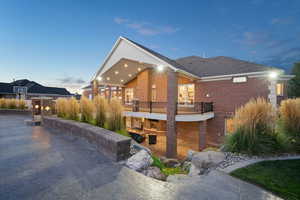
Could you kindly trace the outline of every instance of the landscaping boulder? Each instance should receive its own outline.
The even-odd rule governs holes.
[[[149,177],[156,178],[154,179],[162,180],[162,181],[166,180],[166,175],[164,175],[158,167],[157,167],[151,166],[153,167],[150,167],[142,172],[145,175]]]
[[[176,183],[185,182],[190,182],[191,179],[192,178],[187,175],[183,174],[175,174],[173,175],[169,175],[166,180],[168,182]]]
[[[153,162],[153,159],[152,159],[150,154],[146,151],[145,150],[141,150],[132,156],[127,160],[126,165],[130,168],[136,171],[141,171],[148,168]]]
[[[189,172],[191,167],[191,162],[190,161],[186,161],[184,162],[183,162],[181,167],[182,167],[183,170]]]
[[[212,168],[217,167],[218,164],[222,162],[225,158],[225,157],[224,153],[220,152],[212,151],[207,151],[205,152],[201,152],[195,153],[192,157],[191,163],[192,163],[189,174],[191,176],[203,174],[207,172]]]
[[[166,167],[171,168],[180,166],[180,162],[176,159],[168,158],[161,157],[163,158],[160,159],[161,161]]]

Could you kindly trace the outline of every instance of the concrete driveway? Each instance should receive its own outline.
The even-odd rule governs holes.
[[[245,183],[220,172],[213,172],[208,176],[201,179],[194,180],[189,183],[174,184],[157,181],[130,170],[117,163],[112,162],[84,140],[63,134],[56,130],[51,130],[40,127],[31,127],[24,125],[24,119],[29,117],[18,115],[0,115],[0,200],[21,199],[21,200],[32,199],[40,200],[47,199],[69,199],[73,200],[78,199],[94,199],[107,200],[113,199],[132,200],[146,200],[150,199],[169,200],[210,199],[208,200],[221,199],[237,200],[244,199],[277,199],[276,197],[255,186]]]

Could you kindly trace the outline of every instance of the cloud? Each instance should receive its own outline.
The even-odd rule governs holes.
[[[175,33],[181,29],[170,26],[164,26],[154,25],[150,23],[146,22],[138,22],[129,20],[124,18],[116,17],[115,19],[114,17],[114,22],[120,25],[124,25],[129,28],[134,30],[138,33],[142,35],[148,36],[152,36],[162,34],[171,34]]]
[[[289,70],[294,63],[300,61],[300,47],[294,47],[282,51],[276,54],[266,57],[261,60],[261,63],[264,64],[271,66],[276,66],[281,67],[285,69]]]
[[[287,25],[292,24],[294,23],[294,19],[290,17],[286,17],[288,18],[274,18],[271,20],[271,24],[276,25]]]
[[[265,43],[269,38],[269,34],[265,32],[244,32],[242,36],[242,39],[236,39],[235,41],[241,44],[243,44],[249,46],[256,46],[262,43]]]
[[[84,80],[80,78],[68,77],[65,77],[63,78],[56,79],[61,82],[59,83],[68,84],[83,84],[87,82],[85,81]]]
[[[118,17],[115,17],[114,20],[114,22],[118,24],[122,24],[128,21],[127,19]]]

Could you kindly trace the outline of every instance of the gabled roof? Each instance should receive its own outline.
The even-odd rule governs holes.
[[[251,62],[241,60],[229,57],[220,56],[211,58],[203,58],[196,56],[192,56],[181,58],[174,60],[167,57],[140,44],[125,37],[119,37],[113,48],[105,60],[104,63],[96,74],[94,78],[96,78],[100,73],[108,59],[110,58],[114,51],[117,46],[121,40],[124,40],[147,53],[152,56],[168,65],[176,71],[180,72],[196,77],[200,78],[204,77],[217,76],[238,74],[253,73],[261,73],[266,72],[272,70],[279,70],[273,67],[269,67]]]
[[[71,93],[64,88],[52,87],[46,87],[33,81],[30,81],[26,79],[22,79],[9,83],[0,83],[0,93],[5,94],[13,94],[14,92],[13,90],[14,86],[18,86],[27,87],[27,93],[38,94],[46,94],[65,95],[71,95]]]

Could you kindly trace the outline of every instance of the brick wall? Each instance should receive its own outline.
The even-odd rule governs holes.
[[[214,108],[215,118],[208,120],[207,129],[208,132],[207,137],[209,144],[221,144],[224,134],[225,122],[225,118],[231,116],[237,108],[246,103],[252,98],[261,97],[268,98],[269,90],[268,86],[269,84],[269,80],[265,78],[250,78],[244,83],[233,83],[232,80],[209,81],[205,82],[198,82],[195,87],[195,101],[214,102]],[[208,93],[209,97],[206,96]]]

